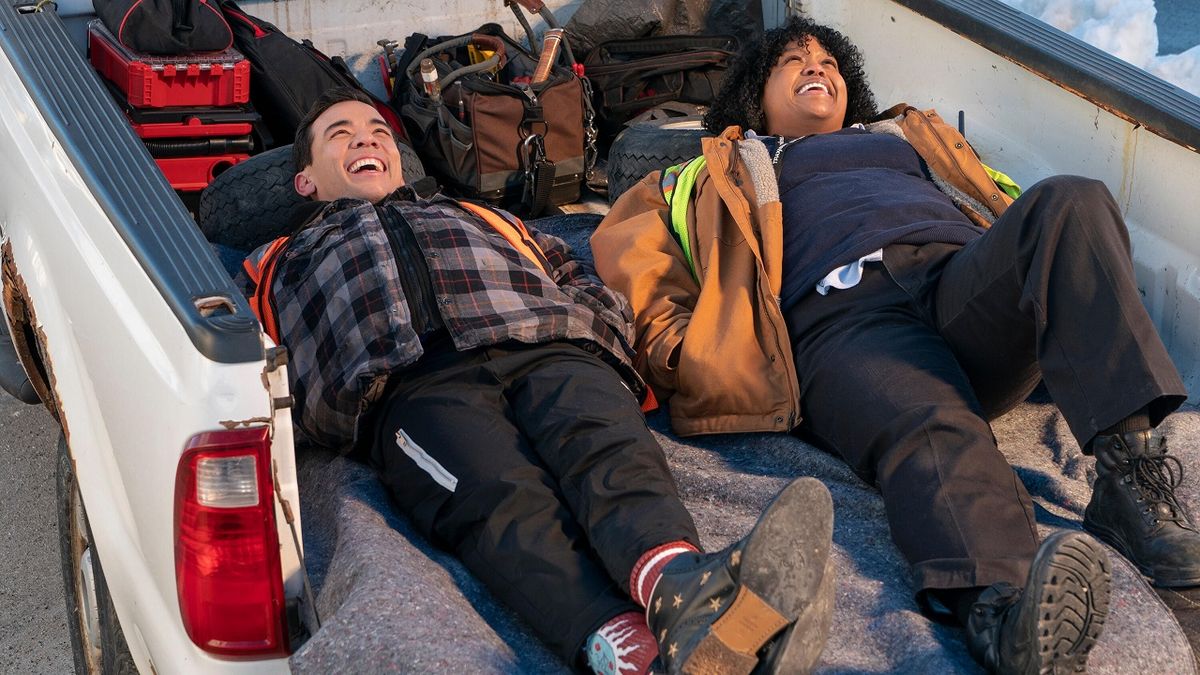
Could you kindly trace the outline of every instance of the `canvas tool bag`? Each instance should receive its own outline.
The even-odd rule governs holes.
[[[175,55],[199,52],[223,51],[232,46],[231,29],[214,0],[94,0],[93,4],[97,15],[119,42],[134,51],[155,55]]]
[[[470,34],[432,39],[417,33],[405,40],[404,54],[396,66],[393,104],[399,108],[411,139],[427,171],[438,178],[451,193],[488,202],[524,216],[538,216],[550,206],[577,201],[585,176],[594,162],[594,138],[590,92],[585,81],[577,73],[566,41],[548,79],[538,84],[529,84],[538,57],[504,33],[498,24],[486,24]],[[438,99],[426,94],[418,69],[421,59],[432,58],[439,77],[441,91]],[[512,10],[527,24],[518,7]]]
[[[594,91],[594,104],[597,114],[601,143],[610,142],[629,120],[642,111],[670,101],[706,106],[715,99],[731,58],[738,50],[738,39],[727,35],[669,35],[630,39],[611,40],[600,44],[590,51],[584,61],[585,69]]]

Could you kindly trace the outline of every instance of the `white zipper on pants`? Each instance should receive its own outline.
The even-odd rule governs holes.
[[[458,479],[433,458],[420,446],[402,429],[398,429],[396,433],[396,445],[437,483],[452,493],[456,490]]]

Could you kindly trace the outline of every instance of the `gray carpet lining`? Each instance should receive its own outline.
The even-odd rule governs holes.
[[[324,625],[291,659],[296,672],[561,672],[567,668],[449,554],[431,547],[394,508],[368,467],[328,453],[305,452],[299,457],[306,553]],[[749,531],[759,511],[792,476],[811,475],[823,480],[832,492],[835,506],[834,554],[837,577],[835,618],[820,673],[880,673],[979,672],[964,648],[960,629],[932,622],[920,614],[913,599],[910,572],[890,539],[879,493],[855,476],[840,460],[793,437],[780,434],[748,434],[681,441],[667,432],[664,415],[654,414],[649,423],[664,448],[684,502],[694,516],[706,549],[721,548]],[[1001,448],[1032,495],[1042,537],[1059,528],[1079,529],[1094,472],[1092,459],[1081,454],[1056,408],[1046,402],[1027,402],[993,424]],[[1174,617],[1134,568],[1110,550],[1114,560],[1114,595],[1107,627],[1089,662],[1093,673],[1196,673],[1192,650]],[[1165,422],[1173,453],[1191,468],[1200,454],[1200,409],[1186,408]],[[1196,480],[1188,480],[1180,494],[1193,510],[1200,499]]]

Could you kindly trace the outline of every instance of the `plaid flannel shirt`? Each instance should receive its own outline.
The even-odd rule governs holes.
[[[427,263],[435,301],[456,348],[460,351],[512,341],[533,344],[569,340],[598,355],[616,368],[636,395],[644,393],[644,384],[632,368],[632,314],[625,297],[605,287],[593,271],[572,257],[568,245],[559,238],[529,230],[549,262],[549,274],[513,248],[499,232],[449,198],[416,199],[411,189],[402,188],[377,205],[349,198],[331,202],[290,239],[278,264],[272,293],[281,339],[290,352],[290,381],[294,402],[293,417],[298,433],[307,441],[344,452],[354,448],[361,415],[383,395],[389,376],[420,358],[424,348],[411,325],[409,309],[396,267],[394,247],[398,241],[385,227],[376,209],[394,209],[409,224]],[[244,292],[253,293],[252,283],[244,273],[239,277]]]

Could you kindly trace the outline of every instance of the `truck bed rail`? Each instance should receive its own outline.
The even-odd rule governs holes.
[[[262,360],[263,354],[258,325],[247,304],[220,265],[192,219],[138,139],[94,71],[72,43],[51,2],[39,10],[25,0],[0,0],[0,45],[36,105],[95,198],[178,319],[200,353],[219,363],[237,363]]]
[[[999,55],[1015,62],[1077,93],[1097,105],[1120,117],[1140,124],[1153,133],[1192,149],[1200,150],[1200,101],[1197,97],[1099,49],[1074,38],[1012,7],[993,0],[895,0],[896,3],[932,20]]]

